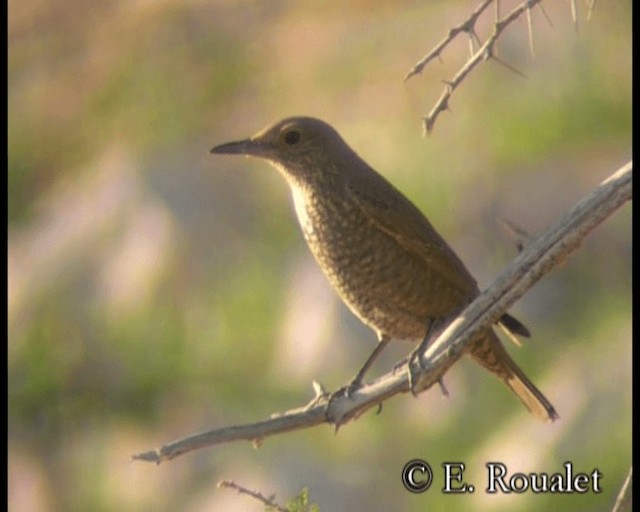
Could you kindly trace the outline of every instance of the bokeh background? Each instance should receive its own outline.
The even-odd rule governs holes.
[[[457,250],[484,288],[516,254],[515,244],[498,220],[508,218],[535,237],[631,156],[631,2],[598,3],[589,22],[585,2],[578,2],[578,26],[572,23],[569,2],[543,2],[552,27],[538,8],[532,12],[535,59],[530,53],[525,21],[512,25],[499,44],[499,57],[526,75],[525,79],[495,62],[487,62],[463,84],[427,139],[421,136],[421,120],[468,54],[468,39],[460,38],[419,77],[401,81],[411,66],[477,6],[475,1],[161,1],[10,0],[8,5],[9,75],[8,375],[9,379],[9,509],[13,511],[152,510],[157,511],[262,510],[254,500],[215,486],[227,478],[284,502],[305,487],[322,510],[608,510],[631,464],[631,208],[628,204],[600,226],[568,261],[537,284],[512,310],[534,333],[533,339],[509,351],[556,406],[562,419],[551,425],[537,423],[499,381],[463,358],[445,377],[451,397],[442,399],[436,387],[416,399],[404,394],[386,402],[381,414],[368,413],[335,434],[328,425],[267,439],[258,450],[243,442],[190,453],[158,466],[130,460],[132,455],[199,430],[259,420],[309,401],[314,378],[333,390],[347,381],[372,349],[375,337],[342,306],[317,269],[299,233],[285,181],[264,162],[208,154],[212,145],[248,136],[277,119],[294,114],[316,115],[332,123],[371,165],[385,175],[416,203]],[[503,461],[511,472],[557,472],[570,460],[576,471],[603,473],[601,494],[491,496],[484,493],[486,461]],[[437,470],[433,489],[413,496],[401,486],[400,469],[411,458],[424,458]],[[441,462],[464,461],[466,479],[479,489],[473,496],[442,496]],[[411,348],[396,343],[373,371],[386,371]],[[486,20],[477,27],[482,36],[491,24]]]

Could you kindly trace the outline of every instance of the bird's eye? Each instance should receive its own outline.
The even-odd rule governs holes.
[[[292,130],[287,131],[284,136],[284,140],[286,144],[291,146],[296,144],[299,142],[300,138],[300,132],[292,129]]]

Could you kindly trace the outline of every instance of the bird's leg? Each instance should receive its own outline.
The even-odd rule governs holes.
[[[414,396],[418,396],[415,390],[415,378],[411,369],[414,362],[417,361],[418,365],[423,369],[421,356],[429,345],[432,340],[440,329],[444,319],[433,319],[429,321],[429,326],[425,335],[425,336],[418,346],[412,351],[407,359],[409,378],[409,387],[411,392]],[[443,396],[448,397],[449,393],[442,378],[438,378],[438,382]]]
[[[364,364],[355,376],[351,380],[349,384],[344,389],[346,396],[350,396],[353,391],[360,387],[365,374],[373,363],[389,342],[391,338],[385,335],[380,334],[378,337],[378,341],[376,346]]]

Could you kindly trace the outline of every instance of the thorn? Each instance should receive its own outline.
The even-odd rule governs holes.
[[[542,3],[539,3],[538,6],[541,11],[552,29],[554,26],[551,19],[548,15],[544,8]]]
[[[485,51],[483,56],[483,60],[486,61],[491,60],[489,59],[495,58],[493,54],[493,50],[491,46],[488,46]]]
[[[588,8],[587,17],[587,21],[590,21],[592,14],[593,10],[595,9],[596,1],[597,0],[591,0],[590,4]]]
[[[509,64],[505,61],[494,56],[493,59],[497,62],[505,67],[523,78],[528,79],[528,76],[513,66]]]
[[[434,122],[434,119],[430,116],[428,116],[423,118],[423,137],[427,137],[432,131]]]
[[[475,30],[472,26],[467,32],[469,35],[469,43],[470,55],[472,58],[475,53],[474,47],[474,43],[476,44],[478,48],[481,46],[481,42],[475,31]]]
[[[422,118],[423,123],[422,124],[423,128],[422,132],[422,136],[426,138],[429,134],[431,130],[432,126],[432,122],[430,118],[430,116],[426,116]]]
[[[321,383],[313,379],[312,384],[315,395],[315,399],[317,399],[325,395],[326,394],[326,390],[325,389]]]
[[[524,249],[524,247],[533,241],[533,237],[523,228],[509,220],[505,218],[499,218],[497,221],[506,231],[509,237],[513,239],[517,248],[519,253]]]
[[[438,383],[440,387],[441,393],[444,398],[448,398],[449,397],[449,393],[447,388],[442,377],[441,376],[438,380]]]
[[[577,8],[575,0],[570,0],[571,12],[576,32],[578,32],[578,23]]]
[[[531,7],[528,7],[526,11],[527,17],[527,22],[529,39],[529,43],[530,51],[532,58],[535,58],[535,53],[533,35],[532,18],[531,11]]]
[[[403,83],[405,83],[412,77],[417,74],[416,67],[414,67],[406,74],[403,80]]]

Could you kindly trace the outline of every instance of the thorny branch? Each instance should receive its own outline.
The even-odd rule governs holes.
[[[274,496],[268,497],[263,496],[261,493],[251,490],[232,481],[224,480],[218,483],[218,488],[230,488],[236,490],[240,494],[245,494],[262,503],[266,507],[270,507],[278,512],[288,512],[288,510],[276,503]]]
[[[632,472],[632,467],[631,467],[623,484],[620,490],[613,507],[611,512],[628,512],[632,510],[632,479],[633,481]]]
[[[408,72],[404,79],[405,82],[413,76],[421,73],[424,68],[430,61],[439,56],[442,52],[460,33],[475,34],[475,25],[477,20],[482,13],[494,0],[484,0],[469,17],[469,18],[457,26],[450,29],[446,37],[444,38]]]
[[[499,0],[484,0],[465,21],[450,29],[448,34],[428,53],[421,60],[417,62],[405,76],[404,81],[422,72],[426,65],[441,54],[446,47],[461,33],[467,33],[480,46],[476,52],[472,50],[469,58],[452,79],[446,80],[444,88],[439,98],[427,116],[423,116],[423,129],[425,135],[430,134],[440,113],[449,109],[449,101],[454,91],[480,63],[492,59],[497,61],[515,71],[513,67],[498,59],[495,54],[495,46],[500,36],[507,27],[521,16],[526,13],[528,17],[529,40],[530,48],[533,55],[533,40],[531,20],[531,9],[538,4],[549,23],[550,21],[546,13],[542,8],[541,0],[526,0],[516,7],[504,17],[500,18]],[[488,6],[495,1],[496,3],[495,18],[493,29],[482,45],[475,30],[476,23]],[[577,29],[577,9],[574,0],[570,1],[574,23]],[[588,12],[589,18],[596,1],[592,0]]]
[[[592,230],[632,197],[632,161],[629,161],[578,203],[554,225],[522,251],[504,270],[490,287],[468,306],[424,352],[422,366],[415,360],[411,368],[416,392],[424,391],[436,383],[464,352],[465,347],[493,323],[519,298],[545,274],[564,260]],[[409,369],[406,362],[397,369],[358,389],[349,398],[340,393],[331,399],[328,393],[316,385],[316,397],[305,406],[273,415],[268,419],[256,423],[219,428],[196,434],[174,441],[154,450],[134,455],[133,459],[159,463],[193,450],[239,440],[253,441],[257,446],[264,438],[277,434],[325,423],[338,427],[353,419],[398,393],[409,391]]]

